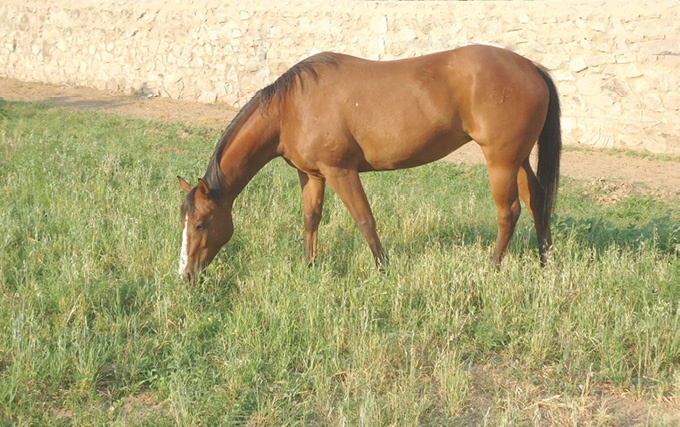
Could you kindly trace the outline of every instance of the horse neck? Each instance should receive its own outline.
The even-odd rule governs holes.
[[[278,156],[279,128],[279,113],[274,109],[270,108],[265,112],[256,106],[235,133],[232,139],[225,148],[220,161],[220,167],[224,180],[224,188],[229,199],[234,200],[251,180],[258,171],[274,158]]]

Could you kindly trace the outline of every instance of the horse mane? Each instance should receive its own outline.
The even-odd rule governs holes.
[[[303,88],[303,74],[306,73],[312,76],[315,82],[318,78],[316,66],[321,63],[329,63],[337,66],[337,55],[331,52],[322,52],[301,61],[289,69],[270,85],[259,91],[259,95],[261,99],[261,108],[265,109],[276,99],[277,103],[283,101],[286,97],[295,87],[298,82]]]
[[[220,162],[224,151],[232,137],[247,116],[251,114],[257,105],[264,112],[275,101],[280,104],[286,99],[287,95],[295,89],[298,83],[303,88],[303,75],[308,74],[316,81],[318,77],[316,66],[325,63],[337,65],[337,56],[330,52],[323,52],[310,57],[298,63],[289,69],[271,84],[257,92],[239,112],[223,132],[216,146],[203,179],[216,197],[222,194],[224,180],[220,167]]]

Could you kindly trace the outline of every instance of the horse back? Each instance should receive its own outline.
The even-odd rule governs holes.
[[[300,90],[292,91],[283,108],[281,124],[281,143],[284,155],[294,164],[318,168],[317,163],[333,164],[365,170],[381,170],[411,167],[438,160],[472,139],[486,145],[501,128],[513,128],[525,122],[542,107],[540,85],[545,85],[530,61],[507,50],[486,46],[470,46],[462,48],[403,60],[377,62],[340,54],[333,54],[333,60],[318,66],[316,76],[304,75]]]

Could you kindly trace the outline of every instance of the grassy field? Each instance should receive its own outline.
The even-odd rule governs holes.
[[[204,171],[220,129],[120,118],[99,113],[66,111],[36,104],[0,103],[0,424],[157,425],[234,424],[263,425],[302,424],[363,425],[672,424],[680,422],[680,201],[631,194],[616,203],[602,204],[595,189],[564,177],[553,226],[556,248],[546,269],[538,266],[532,222],[524,211],[502,271],[492,271],[489,261],[496,230],[495,213],[485,168],[435,164],[413,170],[364,175],[364,181],[391,264],[383,275],[375,269],[367,245],[336,195],[327,191],[318,263],[309,269],[303,261],[301,197],[295,171],[279,160],[270,163],[250,184],[234,205],[236,235],[218,256],[201,285],[186,285],[176,275],[180,243],[179,207],[182,195],[175,178],[178,173],[194,182]]]

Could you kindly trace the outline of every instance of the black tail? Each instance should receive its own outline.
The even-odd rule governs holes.
[[[541,218],[544,218],[544,223],[540,226],[545,230],[549,230],[550,222],[557,193],[559,181],[559,175],[560,159],[562,144],[561,138],[560,111],[560,105],[557,91],[553,81],[547,72],[537,67],[539,73],[547,85],[549,90],[549,102],[546,120],[538,141],[538,158],[537,177],[540,185],[544,192],[543,202],[541,207],[542,213]]]

